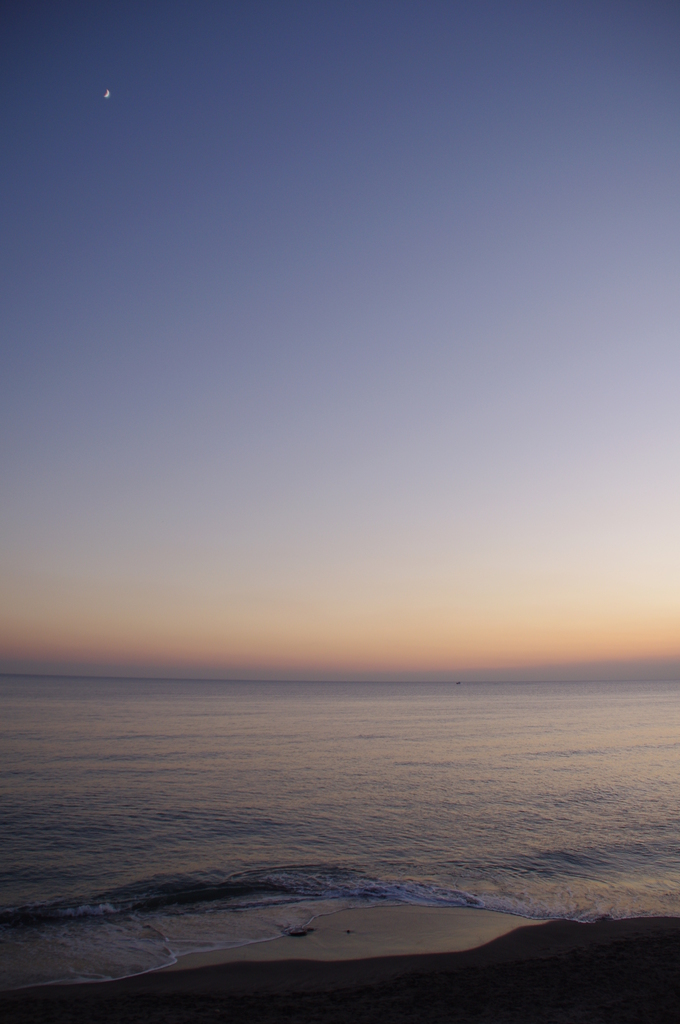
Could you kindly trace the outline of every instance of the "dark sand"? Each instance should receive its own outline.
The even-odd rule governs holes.
[[[106,983],[35,988],[0,994],[0,1013],[5,1024],[32,1022],[122,1024],[204,1022],[330,1022],[358,1024],[365,1022],[523,1022],[570,1022],[680,1022],[680,919],[656,918],[589,924],[558,922],[522,927],[477,948],[456,952],[330,961],[300,960],[228,963],[185,970],[162,971]]]

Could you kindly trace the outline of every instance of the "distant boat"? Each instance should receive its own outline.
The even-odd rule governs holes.
[[[456,682],[456,685],[461,685],[461,681],[460,680]]]

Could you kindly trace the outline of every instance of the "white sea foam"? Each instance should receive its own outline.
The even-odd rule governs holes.
[[[65,917],[100,917],[104,915],[119,913],[117,909],[109,903],[102,903],[94,906],[86,905],[74,908],[67,908],[61,911],[55,911]]]

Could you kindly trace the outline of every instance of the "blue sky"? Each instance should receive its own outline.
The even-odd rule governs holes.
[[[3,151],[0,161],[3,238],[0,407],[0,667],[253,675],[440,675],[586,671],[666,673],[680,666],[679,346],[680,16],[673,4],[583,3],[195,3],[20,5],[5,11],[0,68]]]

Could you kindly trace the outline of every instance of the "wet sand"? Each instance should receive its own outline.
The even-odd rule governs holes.
[[[297,942],[300,953],[292,959],[237,959],[159,971],[129,979],[96,984],[44,987],[0,994],[0,1011],[7,1024],[26,1024],[30,1022],[126,1024],[184,1024],[223,1020],[228,1022],[325,1021],[346,1024],[372,1021],[415,1022],[538,1022],[627,1021],[667,1022],[680,1020],[680,920],[667,917],[582,924],[562,921],[536,925],[526,923],[481,945],[444,952],[419,952],[348,959],[307,959],[301,950],[316,933],[286,939],[284,945]],[[317,934],[318,946],[335,941]]]
[[[456,952],[481,946],[519,927],[541,924],[517,916],[478,909],[411,906],[356,908],[324,915],[312,919],[300,935],[289,935],[269,941],[253,943],[231,949],[192,954],[180,957],[176,963],[162,970],[175,971],[226,963],[284,961],[300,959],[319,961],[352,961],[420,954]]]

